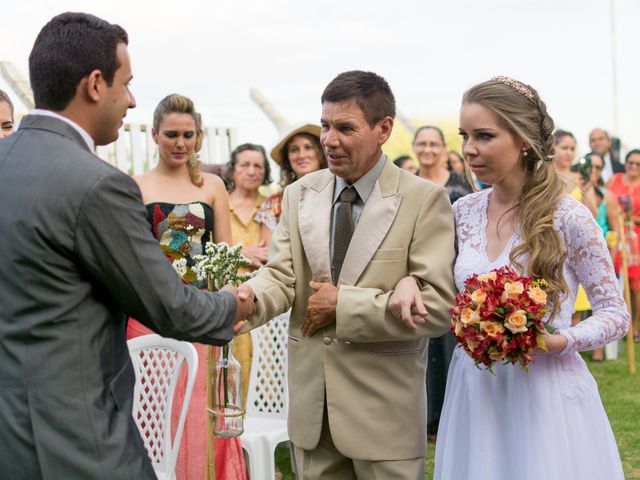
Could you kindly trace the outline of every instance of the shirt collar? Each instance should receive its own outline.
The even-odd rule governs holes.
[[[50,110],[40,109],[35,109],[29,114],[34,115],[38,115],[52,117],[58,119],[67,123],[79,133],[89,148],[92,153],[95,147],[94,141],[88,133],[81,127],[70,119]]]
[[[356,190],[362,203],[366,203],[380,174],[382,171],[386,162],[386,155],[382,152],[376,164],[367,172],[362,176],[352,185],[348,184],[343,178],[336,176],[333,200],[334,204],[345,187],[353,186]]]

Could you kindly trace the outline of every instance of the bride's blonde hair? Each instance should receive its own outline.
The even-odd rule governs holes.
[[[561,297],[567,294],[568,288],[563,275],[563,266],[567,256],[565,245],[560,235],[554,228],[554,215],[558,204],[565,191],[565,185],[556,172],[552,163],[555,155],[554,122],[547,112],[546,106],[534,89],[528,85],[505,77],[497,77],[470,88],[463,96],[463,103],[477,103],[492,111],[499,122],[523,141],[528,148],[522,154],[526,175],[526,179],[520,199],[514,208],[518,208],[519,232],[523,242],[513,248],[510,254],[510,262],[521,272],[525,271],[521,261],[524,255],[529,254],[528,275],[535,278],[543,278],[549,283],[546,290],[549,303],[554,313],[558,311]]]

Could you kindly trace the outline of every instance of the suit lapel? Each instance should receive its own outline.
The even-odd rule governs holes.
[[[387,160],[385,165],[364,207],[348,248],[338,283],[346,285],[355,285],[389,230],[394,220],[401,202],[402,194],[397,191],[400,174],[400,170]]]
[[[314,281],[331,282],[330,255],[330,234],[331,216],[335,178],[328,169],[315,174],[309,174],[303,178],[300,193],[298,216],[299,231],[307,259]]]

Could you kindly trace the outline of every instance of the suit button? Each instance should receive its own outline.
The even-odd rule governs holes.
[[[332,341],[330,337],[329,338],[328,336],[323,338],[323,343],[326,345],[330,345]]]

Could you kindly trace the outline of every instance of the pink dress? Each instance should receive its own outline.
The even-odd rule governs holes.
[[[203,203],[195,202],[190,204],[151,203],[147,205],[147,214],[154,236],[159,240],[161,248],[170,261],[186,257],[189,264],[191,254],[202,254],[204,243],[209,239],[213,224],[213,211],[209,205]],[[208,417],[206,411],[206,345],[194,343],[198,356],[198,368],[196,380],[187,414],[175,470],[177,480],[200,480],[205,478],[206,468],[206,449],[208,429]],[[214,439],[214,457],[216,480],[247,480],[246,468],[240,439]],[[173,435],[183,402],[184,383],[187,375],[182,371],[176,390],[172,415]],[[143,335],[155,333],[134,319],[130,318],[127,329],[127,340]]]

